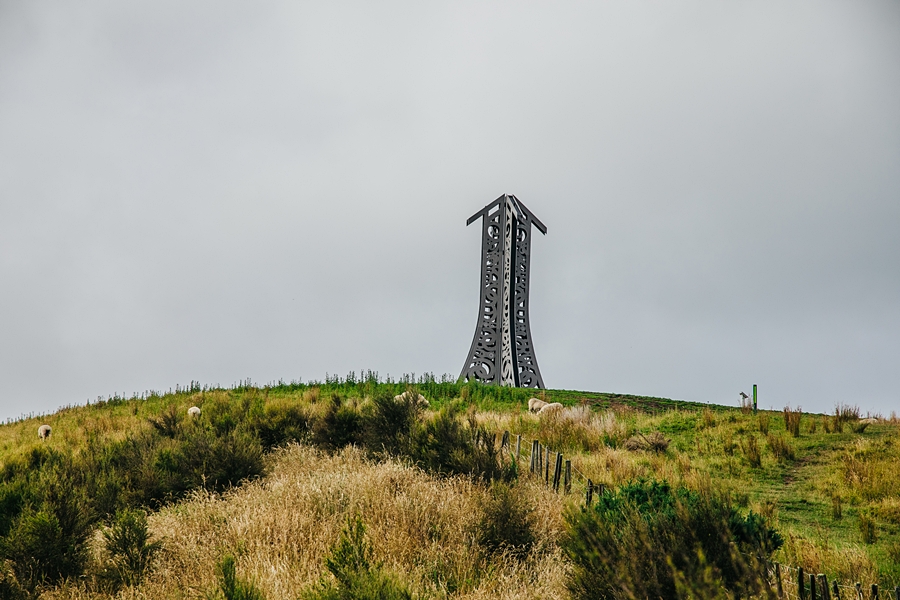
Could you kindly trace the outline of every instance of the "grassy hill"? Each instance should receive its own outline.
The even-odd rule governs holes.
[[[900,582],[900,440],[896,421],[863,422],[850,406],[828,416],[750,410],[635,396],[552,390],[540,393],[543,400],[562,402],[568,409],[552,417],[529,415],[526,405],[533,391],[423,379],[387,383],[351,377],[318,383],[186,390],[105,401],[0,425],[0,597],[201,597],[336,598],[354,585],[378,589],[369,597],[570,598],[580,569],[571,552],[575,515],[582,509],[587,479],[609,489],[605,511],[637,481],[664,481],[692,498],[719,497],[740,517],[759,514],[785,540],[770,558],[845,582],[879,583],[892,588]],[[555,493],[528,470],[532,439],[572,460],[574,479],[571,494]],[[409,389],[426,396],[430,406],[397,412],[390,398]],[[518,467],[498,442],[503,430],[522,437]],[[54,428],[50,440],[39,440],[36,428],[45,422]],[[190,420],[185,411],[193,404],[202,408],[201,417]]]

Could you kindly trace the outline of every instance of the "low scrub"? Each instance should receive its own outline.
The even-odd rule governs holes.
[[[105,564],[101,574],[101,579],[108,583],[113,592],[124,586],[138,585],[149,571],[152,561],[161,548],[161,541],[152,541],[148,528],[146,515],[142,510],[125,509],[118,513],[110,526],[102,531],[105,549]]]
[[[639,481],[621,487],[614,492],[600,495],[595,505],[570,512],[566,519],[568,532],[563,544],[573,564],[569,587],[574,599],[604,599],[718,597],[722,590],[744,595],[758,592],[762,587],[763,567],[750,557],[768,557],[782,545],[782,539],[761,516],[752,512],[744,518],[722,497],[689,490],[683,487],[673,488],[667,482]]]
[[[484,507],[484,514],[477,528],[477,542],[489,555],[503,553],[516,558],[524,558],[529,552],[535,540],[535,534],[533,528],[533,509],[516,488],[498,481],[491,486],[489,497]]]
[[[360,516],[348,521],[341,533],[339,539],[325,560],[325,566],[333,579],[324,578],[315,589],[309,591],[302,597],[306,600],[412,600],[413,595],[400,581],[385,570],[381,564],[373,561],[371,547],[366,537],[364,524]]]
[[[217,573],[219,581],[218,589],[207,595],[207,600],[266,600],[263,594],[251,581],[238,577],[236,570],[236,561],[234,555],[228,554],[222,558],[217,566]]]

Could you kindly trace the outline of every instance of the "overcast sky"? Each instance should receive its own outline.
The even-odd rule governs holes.
[[[40,2],[0,0],[0,419],[104,396],[184,385],[312,379],[369,368],[395,377],[405,372],[459,375],[473,336],[478,311],[480,228],[465,219],[504,192],[514,194],[550,228],[532,244],[531,321],[536,355],[547,386],[733,404],[757,382],[762,407],[829,411],[840,401],[886,415],[900,403],[900,2],[493,2]]]

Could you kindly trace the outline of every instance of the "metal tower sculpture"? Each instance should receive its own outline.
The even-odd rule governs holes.
[[[534,352],[529,320],[529,284],[531,227],[532,223],[543,234],[547,233],[547,227],[529,211],[515,196],[504,194],[467,219],[467,226],[479,218],[483,220],[482,237],[481,284],[479,317],[469,354],[459,379],[474,379],[506,386],[545,388]]]

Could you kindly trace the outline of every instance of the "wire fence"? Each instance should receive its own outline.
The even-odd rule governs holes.
[[[809,573],[802,568],[778,563],[765,561],[770,597],[782,600],[900,600],[900,586],[891,589],[881,589],[874,583],[863,585],[860,581],[850,584],[828,579],[826,574]],[[562,453],[554,451],[533,439],[528,453],[529,475],[538,478],[557,493],[570,494],[575,486],[575,475],[579,476],[583,486],[582,491],[585,504],[590,506],[595,495],[602,495],[606,490],[605,485],[595,483],[583,473],[573,466],[570,459],[565,459]],[[501,451],[506,450],[520,468],[523,460],[523,437],[516,434],[514,444],[509,432],[504,430],[501,440]]]

